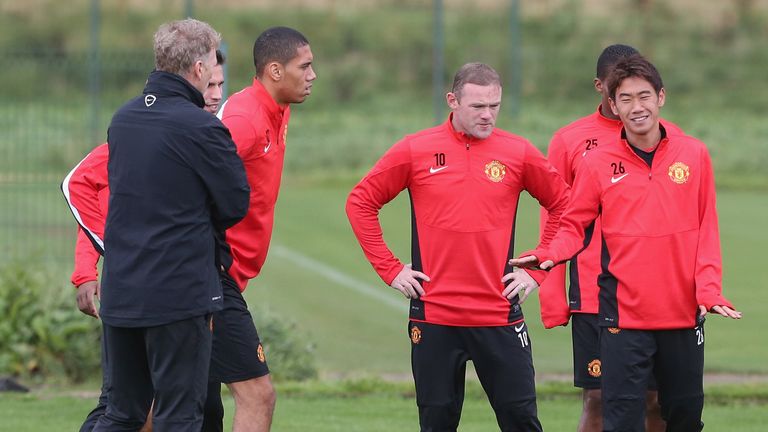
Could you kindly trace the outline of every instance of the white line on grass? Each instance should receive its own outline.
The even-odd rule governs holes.
[[[399,311],[403,311],[407,308],[407,304],[385,293],[381,288],[356,279],[333,267],[302,254],[285,246],[273,244],[270,248],[270,253],[276,256],[286,259],[303,268],[318,274],[333,282],[367,296],[375,299]]]

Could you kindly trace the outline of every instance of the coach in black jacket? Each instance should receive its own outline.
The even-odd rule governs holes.
[[[210,313],[221,308],[220,264],[216,258],[215,235],[238,222],[246,213],[249,201],[249,189],[244,170],[228,131],[218,119],[201,109],[204,105],[203,94],[216,62],[215,51],[221,38],[208,24],[188,19],[163,25],[155,35],[155,71],[150,74],[143,94],[124,105],[114,116],[108,132],[110,201],[105,231],[105,248],[100,315],[102,319],[112,386],[106,413],[98,422],[95,430],[138,430],[143,424],[154,396],[153,427],[155,431],[200,430],[211,350]]]

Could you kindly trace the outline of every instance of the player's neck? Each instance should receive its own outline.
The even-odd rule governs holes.
[[[289,104],[281,101],[279,87],[275,82],[267,78],[256,77],[257,79],[262,85],[267,92],[276,103],[282,107],[283,107]]]
[[[603,117],[613,120],[617,120],[620,118],[616,115],[615,115],[611,109],[608,101],[604,99],[600,107],[600,112]]]

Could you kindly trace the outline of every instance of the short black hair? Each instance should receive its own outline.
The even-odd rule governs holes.
[[[219,49],[216,49],[216,55],[217,65],[224,65],[226,61],[226,57],[223,52]]]
[[[638,50],[628,45],[620,44],[614,44],[605,48],[599,56],[596,67],[596,77],[601,81],[606,78],[611,68],[621,59],[634,54],[638,54]]]
[[[658,95],[663,87],[663,82],[659,72],[653,64],[640,54],[633,54],[618,61],[610,71],[606,79],[606,83],[610,98],[614,100],[617,89],[625,79],[633,77],[644,79],[650,83]]]
[[[309,45],[309,42],[305,36],[297,30],[286,27],[273,27],[266,30],[256,39],[253,49],[253,58],[257,77],[263,74],[265,66],[269,63],[275,61],[281,64],[285,64],[297,55],[297,49],[302,46]]]

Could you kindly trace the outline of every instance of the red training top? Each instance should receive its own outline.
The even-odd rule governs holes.
[[[516,300],[510,301],[501,295],[504,288],[500,278],[512,269],[505,263],[513,254],[515,220],[520,191],[526,190],[554,215],[542,236],[542,245],[547,245],[557,229],[559,216],[567,204],[567,186],[539,151],[525,139],[496,128],[487,139],[476,139],[454,130],[450,118],[443,124],[406,137],[392,147],[350,193],[346,207],[349,220],[366,256],[385,283],[390,284],[404,266],[384,243],[378,211],[407,187],[411,198],[413,223],[412,240],[413,268],[428,275],[432,282],[423,282],[424,295],[411,301],[410,316],[412,320],[452,326],[502,326],[522,321],[522,312]],[[539,282],[545,275],[532,270],[531,275]]]
[[[552,260],[557,263],[569,259],[583,247],[586,227],[601,215],[603,246],[601,261],[602,272],[599,278],[599,323],[603,326],[645,330],[692,328],[696,325],[697,306],[731,305],[721,294],[721,257],[715,199],[714,179],[710,158],[704,143],[678,132],[664,133],[655,151],[652,168],[631,149],[622,132],[622,140],[588,153],[582,162],[575,180],[568,209],[562,217],[559,231],[549,246],[529,253],[538,257],[540,261]]]
[[[290,113],[290,106],[279,106],[258,80],[254,78],[253,85],[229,97],[219,111],[218,116],[229,130],[237,148],[237,152],[243,162],[251,192],[248,212],[244,219],[226,231],[226,243],[229,243],[232,262],[229,272],[242,291],[246,288],[247,282],[258,275],[266,258],[273,228],[275,204],[278,196],[284,159],[287,130]]]
[[[108,207],[109,191],[107,173],[107,165],[109,154],[108,145],[104,143],[93,149],[65,178],[62,184],[62,190],[69,206],[80,226],[75,249],[75,268],[71,278],[72,283],[77,286],[89,281],[98,280],[97,265],[100,255],[104,250],[104,229]]]
[[[565,288],[565,266],[558,266],[552,269],[541,286],[540,297],[542,320],[546,329],[567,324],[571,313],[598,314],[598,289],[597,278],[600,273],[601,231],[599,216],[585,231],[584,249],[576,256],[570,260],[568,269],[570,282],[567,299]],[[574,178],[581,162],[589,151],[619,140],[622,127],[621,120],[605,117],[601,112],[603,106],[598,106],[596,111],[590,115],[577,120],[556,131],[550,142],[548,150],[548,159],[569,185],[573,185]],[[663,124],[667,131],[682,133],[679,127],[662,119]],[[542,228],[546,225],[547,211],[542,208]]]

